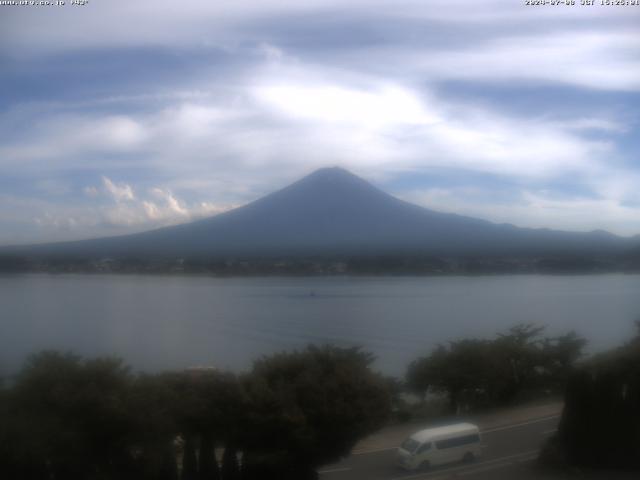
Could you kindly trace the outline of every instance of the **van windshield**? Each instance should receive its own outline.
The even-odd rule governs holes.
[[[411,438],[408,438],[402,443],[401,448],[411,453],[413,453],[415,449],[419,446],[419,442]]]

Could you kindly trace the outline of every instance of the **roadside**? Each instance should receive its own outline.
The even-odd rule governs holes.
[[[545,468],[536,462],[542,444],[556,429],[563,406],[561,401],[542,403],[532,404],[473,415],[468,415],[434,421],[414,422],[390,426],[361,441],[353,451],[351,456],[338,463],[326,466],[318,472],[324,480],[449,480],[463,478],[478,480],[619,480],[637,479],[637,472],[610,471],[599,471],[584,469],[556,470]],[[421,428],[450,421],[471,421],[479,426],[483,435],[483,457],[472,464],[454,464],[437,467],[425,472],[408,472],[397,468],[394,462],[395,448],[408,436]]]
[[[391,435],[387,439],[387,447],[359,451],[338,463],[326,466],[318,472],[324,480],[428,480],[464,477],[475,478],[479,476],[483,478],[510,479],[519,477],[508,475],[513,470],[522,467],[533,468],[540,449],[545,440],[556,431],[560,410],[560,405],[535,405],[511,409],[479,415],[469,416],[464,419],[478,423],[482,431],[482,457],[470,464],[456,463],[435,467],[425,472],[405,471],[395,465],[395,445],[390,445],[394,440]],[[397,436],[408,434],[429,424],[414,423],[405,427],[406,431],[394,428],[393,434]],[[374,446],[383,447],[385,443],[377,442]]]
[[[543,404],[538,403],[503,409],[485,413],[464,415],[435,419],[415,421],[389,426],[360,441],[352,451],[352,455],[358,455],[397,448],[403,440],[416,431],[429,426],[451,422],[468,421],[478,425],[483,433],[496,430],[502,427],[517,425],[559,416],[562,412],[563,404],[560,400]]]
[[[450,480],[467,477],[474,480],[590,480],[637,480],[638,476],[637,472],[631,472],[608,470],[588,470],[556,471],[548,469],[544,469],[535,464],[535,459],[523,460],[515,459],[499,469],[483,468],[470,469],[461,473],[447,473],[439,476],[423,479],[426,480]]]

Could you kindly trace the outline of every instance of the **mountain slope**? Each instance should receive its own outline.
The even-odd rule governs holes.
[[[291,185],[242,207],[207,219],[132,235],[35,246],[19,249],[30,254],[93,256],[244,256],[287,255],[420,253],[436,255],[525,255],[578,253],[583,254],[611,254],[625,249],[632,241],[603,232],[580,233],[518,228],[511,225],[499,225],[473,218],[441,213],[413,205],[390,196],[362,179],[340,168],[327,168],[316,171]]]

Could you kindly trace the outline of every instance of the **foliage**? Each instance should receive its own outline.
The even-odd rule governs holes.
[[[221,471],[223,480],[238,480],[241,478],[240,467],[238,460],[238,453],[236,449],[233,444],[227,444],[224,450],[222,462],[222,467]],[[245,477],[250,478],[249,475]]]
[[[121,471],[131,471],[131,460],[127,447],[130,436],[130,420],[127,397],[132,378],[128,370],[118,359],[82,360],[75,355],[45,352],[31,358],[18,377],[7,401],[9,424],[4,432],[11,438],[10,451],[6,453],[8,468],[15,478],[39,478],[44,475],[57,479],[104,478]],[[86,472],[93,472],[90,478]]]
[[[214,449],[215,445],[211,433],[206,433],[202,435],[201,440],[198,458],[198,468],[199,478],[202,480],[220,480],[220,470],[216,458]],[[228,476],[226,480],[230,480]]]
[[[287,466],[291,471],[278,471],[279,478],[314,478],[316,466],[334,461],[348,454],[358,439],[378,429],[386,420],[390,412],[390,398],[383,378],[370,370],[371,356],[355,348],[317,347],[310,346],[305,351],[279,354],[256,361],[252,372],[245,380],[246,389],[251,402],[249,423],[252,428],[245,440],[245,452],[256,471],[266,468],[273,474],[273,470]]]
[[[638,323],[638,335],[625,345],[604,354],[598,355],[571,376],[565,393],[565,406],[557,437],[554,441],[568,464],[598,467],[620,467],[640,469],[640,323]]]
[[[427,356],[414,361],[407,370],[406,381],[410,389],[424,396],[425,392],[442,392],[448,396],[451,410],[457,411],[464,407],[492,406],[511,402],[528,389],[547,389],[560,388],[574,364],[581,356],[586,341],[573,332],[554,338],[541,338],[544,328],[530,324],[520,324],[491,340],[473,339],[464,339],[451,342],[447,345],[439,345]]]
[[[45,352],[30,358],[10,388],[0,388],[0,475],[4,478],[32,480],[107,480],[111,479],[198,480],[231,480],[258,478],[305,478],[313,476],[318,465],[346,454],[359,438],[380,426],[388,414],[389,402],[384,381],[368,369],[372,357],[356,349],[320,348],[309,347],[306,351],[266,357],[257,362],[252,372],[240,381],[235,375],[208,369],[133,376],[120,360],[108,358],[86,360],[71,354]],[[224,448],[223,462],[218,466],[215,447]],[[237,460],[243,455],[243,469]]]

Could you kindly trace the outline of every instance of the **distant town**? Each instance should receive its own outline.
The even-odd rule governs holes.
[[[115,258],[31,257],[12,255],[0,256],[0,273],[35,273],[174,274],[198,274],[220,276],[253,276],[276,275],[296,276],[337,275],[462,275],[485,274],[569,274],[608,273],[612,272],[633,273],[640,272],[640,257],[631,255],[611,257],[557,256],[535,257],[452,257],[380,255],[374,256],[332,257],[328,256],[304,257],[210,258]]]

